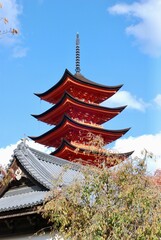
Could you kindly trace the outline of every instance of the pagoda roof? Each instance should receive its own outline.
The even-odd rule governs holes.
[[[60,101],[53,106],[45,112],[38,115],[32,115],[32,116],[41,121],[49,124],[54,125],[58,124],[62,119],[64,114],[68,115],[70,118],[74,117],[87,122],[93,121],[92,122],[97,124],[101,124],[111,119],[124,110],[126,106],[123,106],[115,108],[111,108],[85,102],[79,100],[71,96],[69,93],[65,92]]]
[[[108,86],[96,83],[86,78],[82,75],[79,72],[74,75],[66,69],[61,79],[52,87],[48,90],[42,93],[35,93],[35,95],[44,100],[51,103],[56,103],[60,100],[63,93],[65,91],[69,92],[70,94],[75,96],[79,96],[79,89],[81,89],[81,93],[80,95],[88,101],[89,100],[96,103],[100,103],[107,99],[117,92],[122,86],[122,84],[117,86]],[[91,97],[89,93],[93,93]],[[75,90],[72,89],[75,88]]]
[[[57,156],[68,160],[74,162],[79,162],[82,164],[86,165],[86,164],[90,165],[94,165],[98,166],[103,162],[107,163],[107,165],[105,166],[111,167],[117,164],[115,160],[119,160],[119,163],[123,161],[129,157],[134,151],[132,151],[124,153],[116,153],[110,152],[110,151],[106,154],[102,152],[102,155],[100,155],[100,152],[95,150],[96,151],[92,151],[85,149],[87,148],[82,148],[80,147],[78,151],[76,151],[77,147],[70,143],[65,140],[63,140],[61,145],[55,151],[50,154],[56,156]]]
[[[64,139],[70,142],[71,141],[83,142],[84,141],[89,141],[87,138],[88,133],[92,133],[96,135],[100,135],[104,140],[105,145],[110,143],[115,140],[116,140],[126,133],[130,128],[123,129],[119,130],[108,130],[98,127],[91,126],[84,124],[83,124],[72,119],[65,115],[64,116],[61,122],[56,126],[50,130],[43,134],[37,137],[31,136],[29,137],[33,140],[41,144],[52,147],[56,147],[56,148],[60,146],[63,139]]]

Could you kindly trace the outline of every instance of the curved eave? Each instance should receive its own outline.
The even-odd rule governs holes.
[[[130,128],[123,129],[119,130],[108,130],[83,124],[77,122],[65,115],[63,119],[58,125],[47,132],[37,137],[31,136],[29,136],[29,138],[39,143],[43,144],[47,146],[55,147],[59,147],[61,143],[61,139],[65,139],[64,135],[68,135],[69,140],[75,139],[73,140],[77,140],[80,138],[79,134],[81,130],[85,135],[83,139],[87,138],[86,137],[86,134],[90,132],[96,135],[100,135],[103,137],[105,145],[110,143],[116,140],[125,134]],[[69,132],[69,128],[70,130],[72,133]],[[81,142],[80,139],[79,142]]]
[[[99,84],[90,80],[89,80],[81,75],[82,74],[77,74],[73,75],[70,71],[66,69],[61,79],[53,86],[48,90],[42,93],[34,93],[35,95],[44,100],[45,100],[50,93],[54,91],[69,77],[73,80],[78,83],[80,83],[86,86],[89,86],[94,88],[110,91],[114,91],[116,92],[124,85],[122,84],[114,86],[110,86]]]
[[[24,143],[20,143],[14,151],[14,155],[18,161],[32,178],[38,183],[42,186],[43,186],[47,189],[51,189],[53,185],[52,184],[52,183],[54,180],[52,173],[47,170],[40,162],[38,158],[33,154],[32,153],[29,147],[27,147]]]
[[[106,120],[100,118],[99,122],[98,120],[94,123],[101,124],[111,119],[117,115],[121,112],[127,107],[125,106],[123,106],[115,108],[111,108],[93,104],[87,103],[79,100],[71,96],[69,93],[65,92],[63,96],[59,102],[46,111],[38,115],[32,114],[32,116],[36,118],[36,119],[49,124],[56,125],[63,117],[63,116],[66,112],[65,113],[66,107],[65,109],[65,104],[69,104],[67,103],[70,102],[70,104],[74,106],[77,105],[79,108],[84,110],[86,108],[88,113],[88,109],[91,109],[92,111],[96,111],[96,115],[98,114],[98,110],[100,113],[104,113],[107,116],[109,115],[109,119],[108,116]],[[61,117],[58,119],[57,113],[61,111],[61,107],[63,107]],[[55,115],[55,119],[54,117]]]
[[[79,148],[79,152],[75,152],[76,148],[75,146],[64,140],[63,139],[62,143],[58,149],[51,153],[51,155],[58,156],[66,159],[70,161],[74,161],[74,163],[77,159],[81,161],[81,163],[86,164],[98,165],[101,163],[97,157],[98,152],[97,151],[93,152],[87,152],[86,154],[84,153],[88,150],[87,149]],[[119,153],[109,153],[109,155],[102,155],[106,158],[108,157],[109,162],[107,163],[108,167],[112,167],[112,166],[116,165],[122,161],[123,161],[129,157],[135,151],[129,151],[131,152]],[[111,161],[110,163],[110,159],[112,160],[115,159],[120,161],[116,162],[118,161]],[[100,161],[104,161],[104,158],[101,157]]]
[[[65,140],[63,140],[60,146],[56,150],[51,153],[51,155],[55,155],[60,152],[66,147],[69,148],[73,151],[75,151],[76,147],[67,141]],[[110,153],[111,156],[115,156],[128,158],[129,156],[133,154],[134,151],[129,151],[131,152],[119,153]],[[79,148],[79,150],[81,153],[85,153],[83,152],[87,150],[87,149]]]

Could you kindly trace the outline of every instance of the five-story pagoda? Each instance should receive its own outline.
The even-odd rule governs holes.
[[[39,143],[50,147],[54,147],[56,149],[51,154],[70,161],[80,161],[84,164],[89,164],[98,165],[103,162],[110,167],[116,164],[118,159],[122,161],[129,156],[132,152],[119,154],[111,153],[102,147],[116,140],[126,133],[130,128],[119,130],[107,130],[102,127],[102,124],[108,121],[120,113],[125,107],[111,108],[100,106],[101,103],[116,93],[123,85],[115,86],[105,86],[89,80],[80,73],[80,57],[79,34],[77,34],[76,41],[76,73],[73,75],[66,69],[61,79],[52,87],[44,93],[36,94],[39,98],[52,104],[54,104],[50,109],[39,115],[32,115],[37,119],[51,125],[55,125],[55,127],[43,134],[37,137],[29,137],[33,140]]]

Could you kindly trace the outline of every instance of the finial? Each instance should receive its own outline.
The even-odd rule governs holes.
[[[22,143],[26,146],[26,141],[28,141],[27,136],[26,138],[26,134],[24,134],[24,138],[21,139]]]
[[[80,44],[79,33],[77,33],[76,36],[76,70],[75,68],[76,73],[80,73]]]

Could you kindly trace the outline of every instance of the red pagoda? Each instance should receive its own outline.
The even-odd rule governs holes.
[[[39,115],[32,115],[37,119],[51,125],[56,125],[51,130],[37,137],[29,137],[36,142],[50,147],[54,147],[56,150],[50,154],[71,161],[81,160],[82,164],[87,164],[100,165],[100,160],[107,163],[105,164],[110,167],[117,164],[116,159],[123,160],[133,153],[131,152],[118,154],[107,151],[105,148],[101,148],[95,145],[95,141],[98,137],[102,139],[102,145],[104,146],[116,140],[125,134],[130,129],[112,130],[107,130],[102,127],[102,124],[108,121],[120,113],[126,106],[111,108],[100,106],[101,103],[116,93],[123,85],[115,86],[107,86],[96,83],[85,78],[80,72],[80,58],[79,35],[77,33],[76,44],[76,72],[74,75],[66,69],[61,79],[52,87],[44,93],[36,94],[39,98],[52,104],[54,104],[50,109]]]

